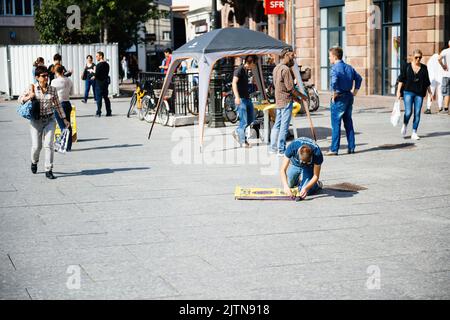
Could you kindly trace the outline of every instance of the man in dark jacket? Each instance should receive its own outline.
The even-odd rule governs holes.
[[[106,100],[105,101],[106,112],[106,116],[112,116],[111,105],[108,95],[108,88],[110,81],[109,73],[110,69],[109,65],[104,59],[104,53],[99,50],[96,55],[97,64],[94,77],[91,79],[95,80],[95,84],[96,88],[95,93],[96,97],[97,109],[96,116],[99,117],[101,116],[102,103],[102,99]]]

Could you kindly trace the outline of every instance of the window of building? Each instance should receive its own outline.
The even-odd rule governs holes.
[[[344,6],[321,8],[320,13],[320,37],[321,41],[320,48],[321,73],[320,80],[320,86],[321,90],[329,90],[329,83],[331,67],[328,57],[328,52],[329,48],[336,46],[342,47],[345,51],[346,42],[344,20]]]
[[[0,15],[23,16],[30,16],[34,14],[34,6],[40,6],[40,0],[0,0]]]
[[[170,41],[171,39],[171,32],[169,31],[163,31],[163,38],[162,40],[166,41]]]
[[[403,33],[406,28],[404,24],[406,1],[402,0],[388,0],[375,3],[379,7],[381,15],[381,28],[375,30],[374,37],[375,41],[374,70],[374,93],[384,95],[395,95],[395,84],[401,69],[401,64],[405,61],[406,53],[406,38]]]

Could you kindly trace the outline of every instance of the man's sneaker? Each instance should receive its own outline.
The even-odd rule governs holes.
[[[321,181],[317,181],[317,184],[319,189],[323,189],[323,183]]]
[[[431,114],[431,110],[429,109],[428,109],[423,113],[426,114]]]
[[[85,104],[87,103],[87,100],[83,99],[80,101]]]
[[[336,156],[339,154],[336,152],[328,151],[323,154],[326,156]]]
[[[31,163],[31,170],[33,174],[36,174],[37,172],[37,163],[35,164]]]
[[[444,108],[444,111],[447,112],[448,112],[449,108]]]
[[[106,113],[106,117],[112,117],[112,113],[108,113],[107,115]]]
[[[283,152],[277,152],[277,156],[280,157],[284,157],[285,153]]]
[[[350,150],[350,149],[346,152],[349,154],[354,154],[355,152],[355,150]]]
[[[401,134],[404,138],[406,136],[406,132],[407,128],[405,124],[403,124],[401,130]]]
[[[51,170],[50,171],[46,171],[46,178],[50,179],[51,180],[56,179],[56,178],[53,174]]]
[[[101,116],[101,114],[97,113],[96,113],[95,117],[96,117],[100,118]]]
[[[414,140],[420,140],[420,138],[417,134],[416,132],[413,132],[411,136],[411,139]]]

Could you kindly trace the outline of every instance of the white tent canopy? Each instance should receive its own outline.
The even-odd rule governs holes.
[[[173,52],[172,59],[162,88],[157,107],[156,112],[159,110],[162,100],[168,89],[174,73],[182,61],[192,58],[198,60],[199,70],[199,115],[200,137],[200,146],[203,146],[204,129],[208,96],[208,90],[212,71],[215,63],[222,58],[252,55],[261,56],[271,54],[279,55],[284,48],[290,48],[292,47],[263,33],[243,28],[224,28],[209,32],[192,40]],[[263,94],[265,93],[262,72],[259,62],[255,72],[258,88]],[[303,92],[303,86],[298,65],[295,63],[292,68],[294,75],[301,90]],[[305,107],[310,124],[313,136],[315,137],[314,129],[309,114],[309,108]],[[150,139],[154,124],[154,121],[148,134]]]

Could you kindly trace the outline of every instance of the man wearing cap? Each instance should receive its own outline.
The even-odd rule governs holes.
[[[284,190],[287,195],[292,196],[291,188],[298,187],[300,199],[305,199],[307,195],[311,195],[316,193],[324,187],[319,180],[321,168],[323,161],[323,156],[320,147],[311,138],[301,137],[292,142],[287,148],[284,154],[284,159],[281,167],[280,174],[283,187]]]

